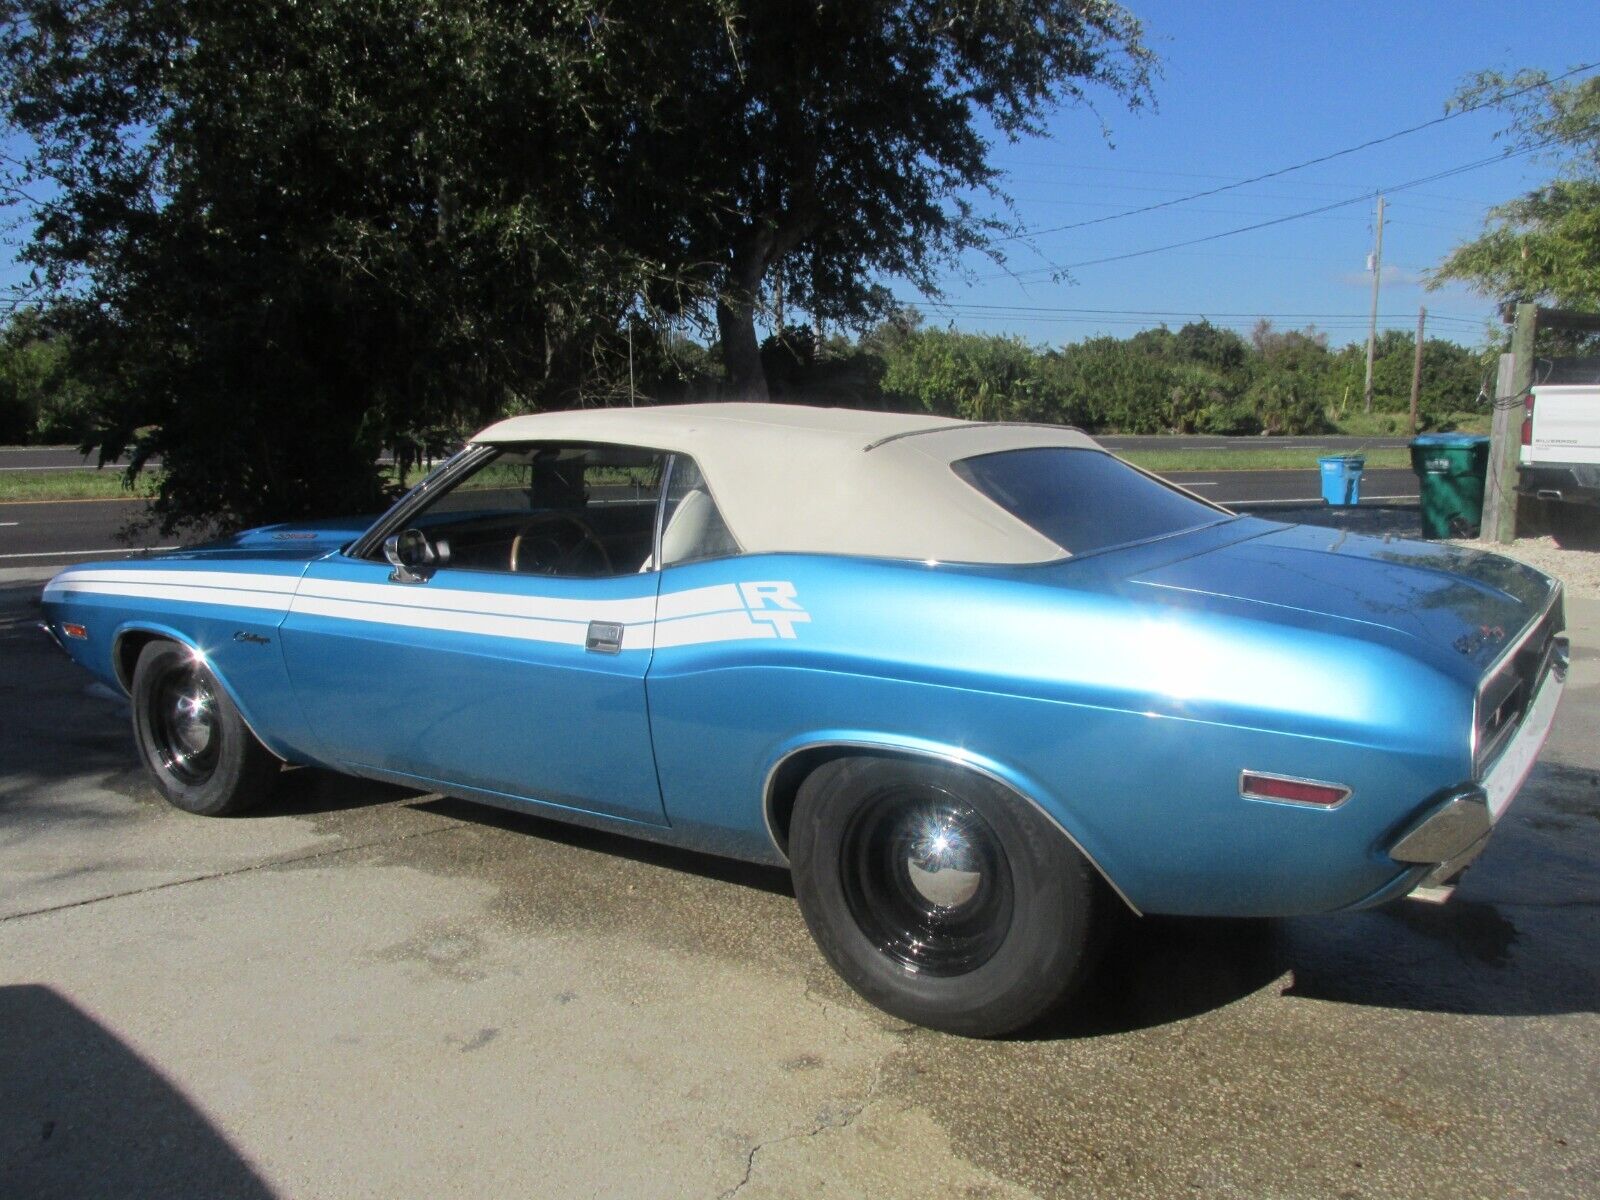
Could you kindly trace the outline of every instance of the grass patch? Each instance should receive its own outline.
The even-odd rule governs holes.
[[[1118,455],[1147,470],[1158,473],[1169,473],[1189,471],[1318,470],[1318,459],[1321,455],[1348,452],[1343,448],[1281,447],[1261,449],[1142,450],[1125,452]],[[1411,468],[1409,450],[1405,448],[1377,448],[1364,451],[1366,469]]]
[[[113,467],[99,470],[21,471],[0,471],[0,503],[53,500],[106,499],[139,500],[155,495],[157,476],[155,472],[145,472],[132,490],[125,486],[122,469]]]

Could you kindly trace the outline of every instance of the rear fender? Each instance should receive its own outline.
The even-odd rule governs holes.
[[[818,732],[791,739],[774,755],[765,772],[763,790],[763,818],[775,849],[787,862],[788,826],[795,794],[804,776],[823,762],[853,753],[872,754],[938,761],[998,783],[1049,821],[1084,857],[1134,914],[1141,914],[1074,829],[1071,821],[1037,798],[1048,794],[1037,782],[1016,769],[963,748],[900,735],[877,732],[836,730]]]

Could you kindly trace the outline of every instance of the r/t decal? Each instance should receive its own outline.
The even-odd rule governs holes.
[[[754,621],[772,625],[779,638],[790,639],[797,637],[793,625],[810,621],[811,617],[797,601],[795,587],[791,582],[745,582],[738,585],[750,618]]]

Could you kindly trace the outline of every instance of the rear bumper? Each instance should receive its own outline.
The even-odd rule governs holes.
[[[1520,494],[1550,500],[1600,506],[1600,464],[1574,464],[1560,465],[1524,464],[1519,467],[1517,490]]]
[[[1481,854],[1494,827],[1522,787],[1548,735],[1566,680],[1568,660],[1567,639],[1557,638],[1548,669],[1520,725],[1481,780],[1452,789],[1392,843],[1388,856],[1398,863],[1429,868],[1415,886],[1420,889],[1444,887]]]

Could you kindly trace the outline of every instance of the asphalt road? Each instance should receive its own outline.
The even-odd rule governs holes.
[[[142,514],[145,506],[138,501],[98,500],[0,504],[0,568],[30,564],[57,565],[119,556],[139,548],[166,544],[154,530],[126,542],[119,537],[124,528]],[[1307,471],[1177,473],[1170,478],[1216,502],[1246,510],[1275,504],[1316,503],[1320,497],[1317,474]],[[1415,500],[1418,494],[1415,476],[1406,470],[1376,470],[1365,473],[1363,497],[1373,501]]]
[[[98,459],[80,454],[75,447],[61,446],[45,447],[0,447],[0,471],[83,469],[96,469]]]
[[[1572,600],[1572,679],[1543,761],[1451,903],[1273,922],[1142,920],[1117,934],[1083,1001],[1029,1038],[995,1043],[955,1039],[891,1020],[850,994],[818,955],[789,893],[786,876],[308,770],[283,774],[274,804],[255,817],[207,821],[165,807],[138,770],[124,710],[33,631],[38,581],[0,575],[0,1107],[0,1197],[232,1198],[501,1196],[874,1200],[1211,1197],[1589,1200],[1600,1193],[1600,674],[1600,603]]]
[[[1272,438],[1154,435],[1102,436],[1096,440],[1111,450],[1161,450],[1200,449],[1257,450],[1266,448],[1327,447],[1333,450],[1390,447],[1403,447],[1409,443],[1406,437],[1357,438],[1336,436],[1276,437]],[[47,447],[0,447],[0,470],[56,470],[73,468],[94,469],[96,463],[68,445]]]
[[[1095,441],[1110,450],[1253,450],[1312,447],[1326,447],[1335,451],[1382,448],[1403,448],[1409,444],[1409,437],[1290,436],[1278,437],[1253,437],[1190,435],[1096,435]]]
[[[0,504],[0,568],[34,565],[52,566],[122,556],[141,548],[170,547],[170,542],[152,530],[130,538],[125,536],[128,526],[143,516],[146,506],[140,501],[110,500],[83,500]]]

